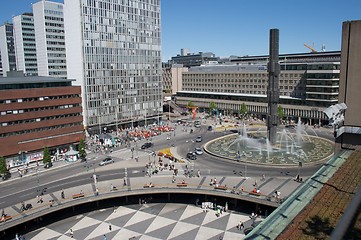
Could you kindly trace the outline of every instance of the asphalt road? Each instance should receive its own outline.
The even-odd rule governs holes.
[[[14,180],[5,182],[0,185],[1,192],[0,199],[0,208],[4,208],[12,205],[13,202],[18,203],[35,197],[45,189],[49,193],[93,182],[93,177],[94,171],[99,177],[99,181],[124,178],[125,174],[122,168],[111,168],[101,167],[97,164],[106,156],[101,154],[92,154],[87,163],[82,163],[78,162],[66,165],[62,167],[39,172],[31,175],[20,178],[16,176]],[[201,169],[202,175],[225,176],[232,176],[236,175],[244,177],[251,176],[261,177],[263,173],[268,177],[285,177],[296,176],[298,169],[297,167],[289,168],[271,167],[221,161],[213,156],[206,153],[202,154],[191,164],[194,169]],[[153,138],[154,148],[143,150],[137,149],[138,153],[142,151],[147,153],[169,147],[173,145],[177,146],[177,153],[185,159],[187,152],[194,150],[195,147],[200,147],[205,143],[210,140],[226,134],[231,134],[231,132],[213,132],[207,131],[207,125],[203,125],[202,128],[195,129],[193,133],[183,132],[181,127],[178,127],[176,133],[163,134]],[[131,178],[144,176],[144,166],[127,168],[127,177]],[[303,167],[301,173],[304,178],[313,174],[319,169],[320,165],[317,166]],[[318,135],[328,138],[332,138],[329,132],[318,132]],[[203,141],[199,143],[195,142],[196,136],[203,136]],[[116,162],[126,161],[125,159],[114,157]],[[137,144],[139,149],[144,140]],[[171,137],[167,141],[167,136]]]

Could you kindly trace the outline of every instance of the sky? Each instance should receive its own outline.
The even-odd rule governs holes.
[[[341,41],[342,21],[361,20],[361,0],[304,0],[300,1],[290,0],[161,0],[162,50],[163,62],[180,53],[180,49],[187,48],[191,53],[206,52],[211,52],[220,57],[252,55],[267,55],[269,51],[269,30],[273,28],[279,29],[279,45],[280,53],[302,53],[311,51],[302,45],[305,43],[321,52],[321,46],[325,45],[326,51],[341,51]],[[0,24],[11,20],[12,16],[31,11],[31,4],[37,0],[1,0],[0,17]],[[62,0],[55,0],[62,3]]]

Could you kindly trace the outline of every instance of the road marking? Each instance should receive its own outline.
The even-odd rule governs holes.
[[[142,171],[135,170],[131,172],[134,173],[138,173]]]

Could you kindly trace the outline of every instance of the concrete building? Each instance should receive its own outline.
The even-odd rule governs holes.
[[[355,148],[361,145],[361,113],[360,109],[361,91],[361,47],[360,43],[361,39],[361,20],[351,21],[343,22],[342,29],[341,65],[340,80],[339,103],[346,103],[347,108],[344,114],[344,122],[340,124],[340,128],[336,129],[336,141],[338,149],[347,148]]]
[[[17,71],[23,71],[25,75],[34,76],[38,74],[37,68],[36,47],[35,38],[34,19],[32,13],[26,13],[13,17],[14,38],[15,46]]]
[[[267,85],[268,79],[267,66],[268,56],[256,56],[254,57],[245,57],[234,60],[233,64],[213,65],[194,67],[190,69],[182,74],[182,91],[178,91],[176,97],[178,105],[186,106],[190,100],[202,110],[209,109],[209,102],[214,102],[220,111],[228,114],[239,113],[242,103],[246,104],[249,113],[261,117],[265,117],[267,112]],[[280,85],[280,104],[287,118],[291,118],[296,119],[300,117],[306,122],[310,124],[328,124],[328,118],[323,112],[327,107],[338,102],[338,96],[340,64],[340,52],[324,52],[320,53],[308,53],[280,55],[281,64]]]
[[[74,0],[65,0],[64,11],[67,48],[67,64],[68,76],[77,80],[77,84],[81,85],[84,110],[84,125],[92,132],[100,132],[104,129],[117,128],[123,125],[131,126],[140,122],[146,123],[149,118],[157,118],[162,111],[162,83],[160,12],[160,0],[140,1],[142,0],[114,1],[100,0],[96,1]]]
[[[0,156],[4,156],[7,160],[10,167],[16,167],[27,163],[31,163],[42,159],[44,146],[49,147],[53,154],[61,154],[70,149],[71,146],[78,144],[81,138],[85,137],[84,132],[81,101],[80,95],[81,91],[81,87],[70,85],[74,80],[46,77],[25,76],[20,72],[9,72],[9,76],[0,78]]]
[[[218,62],[219,58],[220,57],[216,57],[214,53],[210,52],[189,53],[189,49],[181,49],[181,54],[171,58],[169,61],[170,64],[180,64],[187,68],[195,66],[199,66],[210,62]]]
[[[163,81],[163,91],[170,94],[176,94],[177,92],[182,90],[182,73],[188,71],[188,68],[184,67],[182,66],[184,65],[176,64],[171,64],[165,63],[162,68],[163,72],[162,75]]]
[[[37,62],[38,72],[38,76],[48,76],[64,78],[67,78],[66,63],[65,38],[64,27],[63,4],[61,3],[42,0],[32,5],[33,9],[36,45]]]
[[[0,26],[0,50],[2,66],[2,76],[6,76],[7,72],[10,71],[15,71],[16,69],[15,47],[14,45],[13,26],[13,24],[9,23],[5,23],[4,25]]]

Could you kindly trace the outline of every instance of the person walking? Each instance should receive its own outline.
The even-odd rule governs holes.
[[[65,194],[63,189],[62,188],[61,194],[61,198],[64,199],[65,199]]]
[[[112,231],[112,226],[113,225],[109,224],[109,231]]]
[[[72,239],[74,236],[73,231],[74,230],[70,229],[70,233],[69,234]]]

